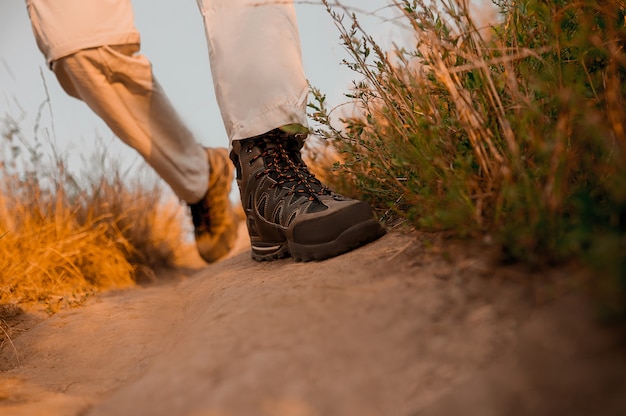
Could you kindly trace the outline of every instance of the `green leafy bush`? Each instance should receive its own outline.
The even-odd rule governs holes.
[[[421,230],[446,231],[458,236],[493,235],[502,247],[504,258],[542,264],[578,257],[595,266],[599,276],[593,287],[601,294],[607,313],[626,313],[626,54],[625,1],[557,0],[497,1],[501,19],[487,30],[477,27],[466,1],[452,0],[432,2],[403,0],[390,2],[413,35],[415,47],[383,50],[363,28],[355,14],[346,24],[345,9],[339,11],[325,3],[339,30],[342,41],[351,58],[345,64],[359,76],[348,96],[358,110],[340,119],[339,129],[325,105],[323,94],[314,88],[310,114],[319,123],[318,134],[327,139],[340,155],[330,179],[337,189],[372,202],[380,211],[410,222]],[[355,181],[357,190],[344,186],[347,177]]]

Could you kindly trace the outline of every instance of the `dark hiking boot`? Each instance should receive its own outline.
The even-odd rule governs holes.
[[[234,245],[237,235],[237,223],[235,214],[229,198],[233,177],[233,168],[228,157],[228,151],[224,148],[206,148],[209,167],[209,181],[207,195],[197,203],[190,205],[197,249],[201,257],[208,263],[214,262],[228,253]]]
[[[252,258],[258,261],[273,260],[290,255],[297,261],[323,260],[346,252],[381,237],[385,232],[368,204],[344,197],[331,191],[310,173],[299,155],[307,134],[290,134],[277,129],[268,133],[248,139],[234,142],[231,157],[236,168],[236,175],[252,248]]]

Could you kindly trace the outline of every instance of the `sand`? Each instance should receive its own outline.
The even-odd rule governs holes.
[[[619,330],[601,325],[588,298],[567,288],[578,271],[574,266],[532,273],[521,266],[494,266],[488,245],[446,242],[419,234],[395,230],[368,246],[323,262],[297,263],[290,259],[266,263],[252,262],[245,234],[229,258],[197,270],[158,275],[154,282],[124,290],[99,293],[80,307],[62,310],[50,317],[31,309],[12,319],[12,343],[4,342],[0,352],[0,415],[188,415],[221,416],[287,415],[291,416],[374,415],[626,415],[626,354]]]

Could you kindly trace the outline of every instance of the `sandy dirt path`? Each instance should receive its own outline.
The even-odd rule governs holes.
[[[564,295],[550,301],[550,293],[560,292],[559,278],[572,270],[561,270],[538,278],[555,284],[529,285],[529,276],[519,270],[493,267],[481,247],[424,245],[421,237],[396,231],[361,249],[324,262],[301,264],[289,259],[261,264],[251,261],[245,238],[229,258],[192,274],[126,290],[100,294],[80,308],[65,310],[45,319],[25,314],[35,325],[12,339],[15,349],[6,342],[0,352],[0,415],[202,415],[206,416],[461,415],[626,415],[626,356],[618,331],[598,326],[586,301],[575,295]]]

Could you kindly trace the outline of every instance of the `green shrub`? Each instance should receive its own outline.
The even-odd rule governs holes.
[[[478,29],[464,0],[429,1],[407,0],[390,2],[414,37],[416,47],[384,51],[362,27],[355,14],[346,26],[345,15],[325,3],[340,32],[341,39],[351,58],[345,64],[359,76],[348,96],[359,110],[340,119],[343,128],[335,128],[322,93],[314,88],[310,114],[319,124],[318,133],[336,148],[340,159],[334,166],[333,187],[370,201],[385,215],[391,213],[421,229],[448,232],[458,236],[479,236],[488,232],[500,243],[505,258],[541,264],[579,257],[597,267],[599,277],[594,284],[610,314],[626,312],[626,116],[625,109],[626,79],[626,9],[624,1],[553,0],[498,1],[501,19],[487,31]],[[348,177],[358,184],[356,191],[344,186]]]

